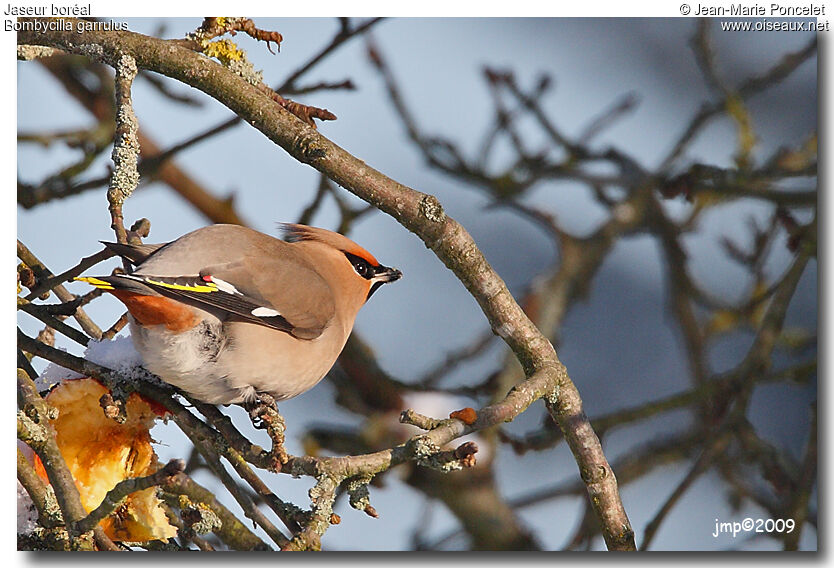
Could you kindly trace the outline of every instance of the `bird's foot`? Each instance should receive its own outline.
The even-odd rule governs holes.
[[[271,454],[275,460],[277,469],[280,470],[280,465],[287,463],[289,456],[284,448],[285,432],[286,428],[284,420],[278,411],[276,403],[274,399],[271,395],[264,393],[259,393],[258,398],[248,406],[248,412],[254,426],[258,429],[262,429],[266,430],[273,443]]]
[[[255,400],[246,404],[245,406],[255,428],[260,429],[267,429],[270,419],[269,417],[274,414],[280,418],[275,400],[271,395],[264,393],[259,393]]]

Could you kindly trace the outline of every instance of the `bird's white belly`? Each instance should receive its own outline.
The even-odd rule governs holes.
[[[184,333],[171,333],[162,326],[140,326],[131,321],[131,334],[135,346],[144,359],[146,368],[167,382],[193,395],[203,401],[214,404],[226,404],[253,400],[259,392],[267,392],[277,400],[292,398],[312,388],[329,371],[342,349],[349,331],[340,329],[336,326],[327,328],[318,338],[311,340],[300,340],[285,333],[254,324],[239,322],[226,323],[223,327],[217,319]]]

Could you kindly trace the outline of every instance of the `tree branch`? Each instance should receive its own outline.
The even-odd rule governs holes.
[[[76,523],[76,527],[81,533],[90,530],[106,517],[115,511],[126,497],[132,493],[144,490],[154,486],[163,484],[167,479],[184,470],[185,462],[181,460],[175,459],[168,462],[165,466],[154,473],[143,477],[125,479],[117,484],[107,493],[99,506],[82,519]]]
[[[21,260],[36,272],[37,277],[42,281],[46,279],[53,279],[54,275],[19,239],[17,242],[17,256]],[[85,332],[94,339],[101,339],[102,330],[89,318],[83,310],[79,307],[75,312],[73,316]],[[76,296],[71,293],[61,284],[56,284],[53,289],[56,296],[63,302],[70,302],[75,300]]]
[[[40,457],[60,508],[62,516],[70,528],[69,533],[70,540],[73,546],[80,549],[92,549],[91,532],[85,535],[71,528],[75,522],[86,516],[86,511],[82,505],[80,495],[70,472],[58,447],[54,429],[50,422],[50,417],[54,412],[40,396],[33,381],[21,368],[17,372],[18,412],[18,438],[28,444]]]

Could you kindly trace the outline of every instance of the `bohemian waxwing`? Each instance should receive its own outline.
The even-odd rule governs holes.
[[[148,370],[206,403],[219,404],[254,401],[259,393],[266,393],[278,400],[295,397],[316,385],[333,365],[351,332],[358,310],[382,284],[400,279],[401,271],[383,266],[370,253],[340,233],[302,225],[285,224],[286,242],[238,225],[212,225],[187,234],[167,244],[130,245],[103,243],[136,266],[132,273],[101,277],[78,278],[109,292],[125,304],[130,314],[131,337]]]

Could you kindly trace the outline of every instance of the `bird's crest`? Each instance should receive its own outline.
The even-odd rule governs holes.
[[[289,242],[308,241],[316,241],[321,242],[339,250],[359,257],[365,260],[375,267],[379,266],[379,262],[371,253],[350,239],[341,234],[324,229],[299,224],[283,223],[280,226],[284,233],[285,240]]]

